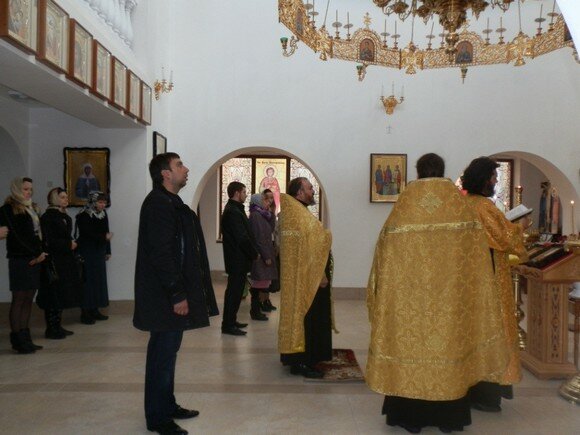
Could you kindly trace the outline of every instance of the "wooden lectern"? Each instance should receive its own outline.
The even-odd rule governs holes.
[[[577,370],[574,364],[568,360],[568,297],[570,284],[580,280],[580,249],[573,249],[569,254],[540,269],[524,265],[519,265],[514,268],[516,272],[527,278],[528,310],[527,317],[527,343],[526,350],[521,352],[522,365],[540,379],[556,379],[567,378],[575,374]]]

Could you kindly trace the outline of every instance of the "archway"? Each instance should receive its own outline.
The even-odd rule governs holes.
[[[221,243],[217,239],[219,214],[220,204],[218,203],[220,182],[219,177],[219,169],[222,164],[235,157],[240,156],[284,156],[298,161],[304,165],[313,175],[321,189],[324,193],[324,187],[323,183],[317,175],[314,169],[297,156],[282,149],[270,147],[246,147],[231,152],[225,155],[218,160],[205,172],[196,189],[192,203],[192,209],[199,209],[202,226],[204,231],[210,264],[212,270],[224,270],[223,256]],[[330,220],[326,195],[322,195],[322,221],[327,227]]]
[[[8,193],[11,180],[16,177],[26,175],[26,170],[20,150],[14,138],[4,128],[0,127],[0,154],[2,157],[0,160],[0,192],[3,192],[0,196],[3,204],[3,199]],[[9,300],[8,283],[8,268],[6,256],[6,247],[4,242],[0,242],[0,290],[5,290],[0,292],[0,301],[4,302]]]
[[[492,157],[504,159],[514,159],[514,186],[521,185],[523,188],[522,198],[524,203],[529,207],[534,209],[533,218],[536,223],[538,222],[538,213],[541,190],[540,185],[542,181],[550,181],[551,185],[557,189],[562,206],[562,230],[563,234],[568,234],[572,232],[571,221],[572,223],[571,202],[579,203],[579,193],[575,185],[562,171],[549,161],[537,155],[531,153],[519,151],[506,151],[508,152],[495,153]],[[578,205],[576,205],[576,213],[577,215]]]

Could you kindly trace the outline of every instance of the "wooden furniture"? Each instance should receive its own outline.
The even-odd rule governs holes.
[[[527,279],[528,306],[527,319],[527,349],[521,352],[522,365],[540,379],[555,379],[568,378],[577,372],[575,365],[568,360],[568,303],[569,284],[580,280],[580,249],[573,248],[568,255],[540,269],[524,265],[515,266],[514,270]]]

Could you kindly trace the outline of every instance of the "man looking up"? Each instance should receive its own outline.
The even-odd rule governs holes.
[[[153,184],[153,189],[144,200],[140,214],[139,230],[135,276],[135,309],[133,323],[136,328],[150,332],[147,354],[145,381],[145,413],[148,430],[166,434],[188,434],[186,430],[177,425],[173,419],[184,419],[196,417],[200,412],[182,408],[176,403],[174,392],[174,382],[177,353],[180,347],[184,330],[209,326],[209,316],[216,316],[218,312],[211,280],[204,238],[198,217],[181,199],[177,194],[186,184],[189,171],[176,153],[164,153],[154,157],[150,163],[149,169]]]

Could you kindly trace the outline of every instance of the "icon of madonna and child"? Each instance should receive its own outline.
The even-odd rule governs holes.
[[[378,195],[397,195],[401,193],[402,174],[398,164],[391,170],[391,165],[387,165],[385,169],[382,169],[381,165],[378,165],[375,174],[375,190]]]

